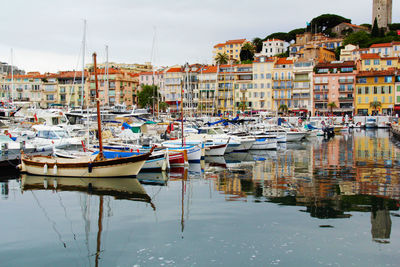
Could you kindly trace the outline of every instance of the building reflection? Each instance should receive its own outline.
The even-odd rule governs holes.
[[[390,211],[399,210],[400,190],[399,180],[400,178],[399,149],[391,143],[388,131],[384,130],[369,131],[357,130],[352,134],[339,135],[328,141],[317,139],[302,147],[289,148],[255,157],[255,164],[247,165],[242,169],[221,171],[214,180],[215,189],[226,195],[226,200],[241,200],[246,201],[250,195],[258,199],[262,198],[266,201],[286,205],[296,205],[306,207],[301,211],[309,213],[313,217],[324,219],[329,218],[349,218],[352,211],[371,212],[371,232],[373,241],[385,243],[390,238],[391,224]]]

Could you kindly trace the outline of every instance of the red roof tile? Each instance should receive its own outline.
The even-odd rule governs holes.
[[[385,47],[391,47],[392,45],[392,43],[382,43],[378,44],[374,44],[370,46],[370,48]]]
[[[380,55],[376,53],[369,53],[365,54],[361,54],[361,58],[362,60],[367,59],[380,59]]]
[[[380,76],[387,76],[394,75],[395,71],[394,68],[391,68],[387,70],[373,71],[360,71],[357,75],[357,77],[363,77]]]
[[[293,60],[289,60],[286,58],[278,58],[278,59],[275,64],[276,65],[291,64],[295,63],[294,62]]]

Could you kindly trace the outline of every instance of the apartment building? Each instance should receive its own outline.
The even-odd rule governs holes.
[[[292,93],[293,101],[293,113],[305,114],[304,115],[309,113],[312,114],[314,113],[313,98],[313,71],[315,64],[313,60],[301,60],[301,59],[294,62],[293,75],[294,75],[293,86],[293,95]]]
[[[354,96],[355,80],[357,73],[356,65],[354,61],[335,61],[327,63],[318,63],[315,68],[314,77],[314,114],[325,114],[331,111],[329,104],[333,102],[335,106],[332,110],[336,115],[349,114],[353,114],[353,104]]]
[[[356,99],[355,104],[355,110],[356,114],[369,115],[373,113],[382,114],[392,114],[395,104],[395,70],[391,69],[392,70],[364,71],[360,71],[357,75],[357,80],[355,96]],[[370,106],[372,102],[380,102],[381,107],[377,110]]]
[[[234,66],[234,92],[233,99],[235,106],[233,109],[232,114],[234,114],[239,110],[260,109],[264,108],[264,101],[260,101],[261,94],[258,90],[253,87],[253,64],[239,64]],[[251,95],[258,100],[254,101],[249,101]]]
[[[293,80],[293,71],[294,61],[289,58],[278,58],[274,65],[272,70],[273,92],[272,99],[273,97],[273,110],[277,110],[281,105],[286,105],[289,109],[293,108],[292,96]]]
[[[245,39],[238,39],[234,40],[229,40],[224,43],[220,43],[214,46],[213,55],[213,63],[215,63],[215,59],[218,54],[227,54],[229,58],[233,60],[238,61],[240,60],[240,54],[242,46],[246,43],[250,42]]]
[[[285,52],[289,44],[286,42],[282,40],[278,39],[269,39],[264,41],[263,40],[262,50],[260,51],[261,52],[254,55],[257,57],[263,56],[268,57],[272,57]]]
[[[273,94],[272,89],[272,71],[275,62],[275,58],[268,57],[264,56],[256,57],[253,63],[253,93],[248,94],[248,99],[244,99],[248,102],[251,102],[254,108],[263,111],[273,111],[272,94]]]
[[[342,46],[343,40],[342,38],[332,38],[328,37],[321,33],[316,33],[314,34],[310,32],[307,32],[303,34],[297,34],[296,37],[296,41],[295,43],[290,45],[289,48],[290,56],[295,56],[306,47],[321,47],[330,50],[334,51],[338,47]]]
[[[199,90],[199,107],[198,111],[202,114],[210,115],[217,114],[217,91],[218,79],[217,81],[218,73],[218,66],[203,66],[198,76],[198,80],[199,84],[198,86]]]
[[[368,54],[361,54],[360,63],[360,67],[359,67],[361,71],[372,71],[385,70],[393,68],[399,68],[400,66],[398,57],[381,57],[381,55],[377,53],[370,53]]]

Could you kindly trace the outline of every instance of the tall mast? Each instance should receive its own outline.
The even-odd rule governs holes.
[[[95,266],[97,267],[99,266],[99,262],[101,249],[101,237],[103,226],[102,222],[103,220],[103,197],[101,194],[99,204],[99,213],[98,224],[97,243],[96,249]]]
[[[100,158],[103,158],[103,149],[102,138],[101,121],[100,106],[100,102],[98,90],[97,68],[96,55],[97,57],[96,53],[93,53],[94,71],[95,81],[96,97],[97,115],[98,132],[99,146],[99,152]]]
[[[86,20],[84,20],[83,41],[82,39],[82,73],[81,90],[81,106],[82,112],[83,114],[84,99],[83,101],[84,93],[84,89],[85,79],[84,75],[85,69],[85,49],[86,43],[85,45],[86,33]],[[89,115],[88,113],[87,116]]]
[[[105,68],[106,74],[105,72],[106,76],[106,83],[105,92],[107,92],[108,99],[109,97],[109,71],[108,67],[109,69],[108,63],[109,59],[108,58],[108,45],[105,46],[106,54],[106,64]],[[109,101],[109,99],[107,100],[108,106],[110,106]]]
[[[13,64],[13,50],[11,47],[11,80],[12,84],[11,91],[11,102],[14,102],[13,91],[14,93],[14,86],[13,71],[14,73]]]

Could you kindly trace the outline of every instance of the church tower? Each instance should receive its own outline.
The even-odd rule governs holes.
[[[378,27],[381,28],[387,28],[389,23],[390,25],[392,22],[392,0],[373,0],[373,7],[372,22],[372,26],[373,26],[375,18],[377,18]]]

